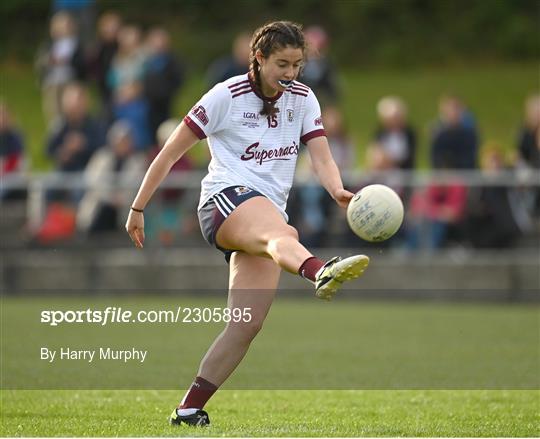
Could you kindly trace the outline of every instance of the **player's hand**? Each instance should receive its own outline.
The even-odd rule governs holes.
[[[347,208],[349,203],[354,196],[354,193],[350,192],[345,189],[338,189],[333,195],[333,197],[337,204],[344,209]]]
[[[145,237],[144,230],[144,216],[142,212],[136,212],[131,209],[125,226],[128,233],[131,239],[134,243],[137,248],[143,248],[144,241]]]

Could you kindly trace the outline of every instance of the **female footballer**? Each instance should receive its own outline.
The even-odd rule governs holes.
[[[172,424],[206,425],[210,423],[208,414],[202,410],[206,402],[234,370],[245,355],[251,342],[259,331],[272,303],[282,269],[298,274],[315,285],[315,295],[322,299],[330,300],[343,282],[360,277],[368,265],[369,257],[361,255],[324,261],[314,256],[300,243],[297,230],[287,224],[286,204],[301,143],[307,146],[315,172],[324,187],[341,208],[346,208],[354,194],[344,189],[339,171],[332,157],[321,120],[321,109],[315,96],[309,88],[296,80],[304,59],[305,44],[301,26],[288,21],[277,21],[265,25],[255,31],[251,42],[250,71],[218,84],[203,96],[175,130],[149,168],[131,208],[126,225],[127,232],[137,247],[142,249],[144,240],[144,208],[174,163],[201,139],[207,138],[212,158],[206,176],[203,180],[198,213],[202,233],[208,242],[223,252],[230,266],[228,305],[230,309],[251,307],[251,322],[229,323],[211,346],[202,361],[196,378],[180,404],[169,417]],[[264,291],[264,294],[248,293],[241,290]]]

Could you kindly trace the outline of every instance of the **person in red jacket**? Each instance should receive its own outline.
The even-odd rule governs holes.
[[[415,191],[411,199],[407,231],[407,246],[411,249],[426,248],[431,250],[440,248],[445,245],[450,228],[461,223],[464,216],[467,203],[467,187],[457,179],[447,184],[430,183],[427,187]]]

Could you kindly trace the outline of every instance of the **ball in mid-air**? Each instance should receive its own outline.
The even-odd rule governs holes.
[[[404,212],[403,204],[398,194],[393,190],[387,186],[380,184],[374,184],[365,187],[355,194],[348,206],[347,213],[348,224],[354,233],[364,240],[371,242],[379,242],[387,240],[397,232],[403,222]]]

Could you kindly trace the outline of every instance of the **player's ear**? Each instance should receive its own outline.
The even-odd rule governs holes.
[[[255,57],[259,65],[261,66],[263,65],[263,61],[265,58],[261,50],[259,49],[257,49],[255,55]]]

